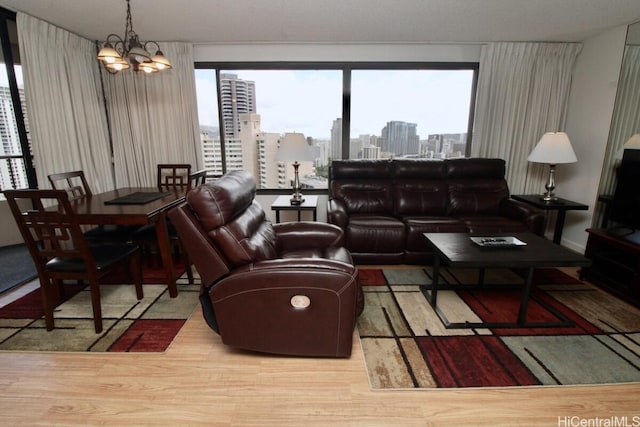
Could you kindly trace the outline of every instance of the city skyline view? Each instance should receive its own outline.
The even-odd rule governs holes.
[[[402,121],[416,124],[421,140],[426,140],[429,134],[467,133],[473,78],[473,69],[456,70],[352,70],[351,116],[351,139],[363,135],[380,135],[383,127],[390,121]],[[300,132],[313,139],[326,140],[330,138],[333,120],[342,117],[342,70],[225,70],[220,73],[237,75],[239,79],[254,81],[256,88],[256,109],[261,118],[261,131],[279,133]],[[196,87],[198,95],[198,113],[200,126],[218,127],[218,111],[214,70],[196,70]]]

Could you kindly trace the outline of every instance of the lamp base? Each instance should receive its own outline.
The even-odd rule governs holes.
[[[298,194],[300,193],[296,194],[293,194],[290,200],[290,204],[293,205],[301,205],[305,200],[303,196],[302,198],[302,194]]]
[[[549,174],[547,183],[545,185],[546,192],[542,195],[540,199],[546,202],[554,201],[558,199],[554,194],[555,184],[555,169],[556,165],[550,163],[549,168]]]

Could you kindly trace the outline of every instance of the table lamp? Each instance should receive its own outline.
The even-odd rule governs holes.
[[[569,139],[566,133],[562,132],[547,132],[542,137],[534,149],[528,157],[528,161],[538,163],[544,163],[549,165],[549,176],[545,187],[546,193],[540,198],[547,202],[557,200],[554,194],[555,184],[555,168],[557,164],[578,162],[576,156],[573,150]]]
[[[290,200],[291,205],[298,205],[303,203],[304,199],[300,191],[300,185],[298,169],[300,165],[299,161],[311,161],[315,160],[312,148],[307,142],[303,134],[299,133],[286,133],[283,139],[281,139],[280,144],[276,153],[275,160],[279,162],[293,162],[294,171],[293,194]]]

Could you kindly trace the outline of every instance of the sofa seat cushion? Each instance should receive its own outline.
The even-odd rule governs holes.
[[[346,247],[353,252],[389,253],[402,252],[404,247],[405,237],[405,226],[402,221],[393,217],[377,215],[352,215],[349,220],[346,232]]]
[[[462,216],[458,217],[459,220],[465,223],[469,233],[482,234],[517,232],[522,232],[527,231],[526,225],[521,222],[498,216]]]
[[[414,251],[423,252],[429,250],[424,237],[423,233],[445,232],[448,233],[463,233],[467,232],[467,225],[460,220],[454,218],[442,216],[417,216],[415,217],[407,217],[403,218],[407,230],[406,247],[407,251]]]

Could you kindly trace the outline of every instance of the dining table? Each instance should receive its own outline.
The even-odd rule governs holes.
[[[167,225],[167,212],[184,201],[187,190],[183,189],[165,189],[161,191],[156,187],[127,187],[96,194],[89,197],[81,198],[72,201],[72,206],[81,225],[121,225],[126,226],[155,224],[159,250],[170,297],[175,298],[178,293],[176,282],[176,273],[172,257]]]

